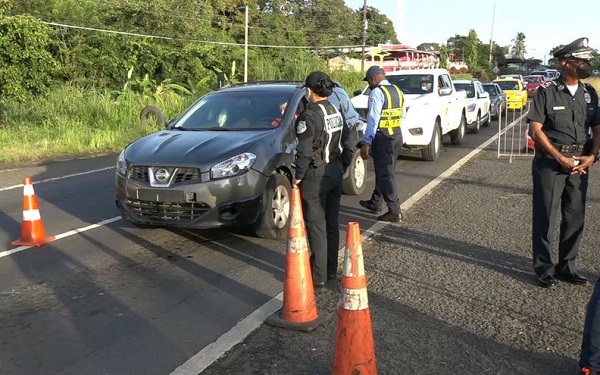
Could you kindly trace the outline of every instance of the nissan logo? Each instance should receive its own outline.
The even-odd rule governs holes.
[[[155,176],[156,180],[160,182],[164,182],[168,180],[170,176],[170,175],[169,171],[163,168],[161,168],[155,172]]]

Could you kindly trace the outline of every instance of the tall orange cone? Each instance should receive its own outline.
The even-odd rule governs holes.
[[[54,236],[47,237],[45,233],[45,229],[39,210],[39,204],[33,188],[33,178],[27,177],[24,182],[23,207],[23,218],[21,239],[13,242],[12,245],[17,246],[42,246],[54,240]]]
[[[362,250],[362,238],[360,231],[359,224],[351,221],[348,226],[347,239],[343,268],[342,283],[342,292],[338,317],[336,344],[333,373],[335,375],[372,375],[377,374],[377,367],[375,353],[370,310],[368,303],[367,287]]]
[[[313,283],[305,224],[302,209],[299,189],[295,186],[292,190],[290,225],[286,261],[286,271],[283,295],[283,307],[265,321],[266,323],[274,326],[305,331],[312,331],[323,322],[318,315]]]

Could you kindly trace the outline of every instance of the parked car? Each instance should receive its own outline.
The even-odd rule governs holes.
[[[506,99],[506,95],[497,83],[484,83],[482,84],[485,91],[489,94],[490,98],[490,112],[492,119],[498,119],[501,113],[505,112],[507,102]]]
[[[545,83],[548,79],[544,76],[535,75],[525,76],[525,86],[527,90],[528,96],[529,97],[534,97],[536,94],[538,87]]]
[[[251,226],[259,237],[279,238],[285,234],[289,222],[291,187],[294,160],[297,141],[294,126],[297,112],[307,91],[295,82],[250,84],[226,87],[210,93],[199,99],[177,118],[168,122],[166,129],[146,136],[128,145],[118,157],[116,176],[116,202],[124,219],[140,226],[154,226],[200,228]],[[361,193],[365,186],[353,186],[353,193]],[[362,160],[349,168],[366,168]],[[360,159],[358,147],[353,160]]]
[[[466,130],[466,94],[462,91],[458,91],[454,88],[452,79],[448,71],[444,69],[417,69],[389,72],[385,74],[389,82],[396,85],[402,90],[405,100],[405,111],[401,129],[404,147],[413,150],[421,150],[423,160],[432,161],[438,159],[441,152],[443,135],[449,134],[452,143],[458,144],[463,141]],[[356,92],[352,102],[357,110],[365,116],[368,105],[369,88],[365,87],[362,91]]]
[[[533,71],[529,74],[532,75],[543,76],[547,78],[548,80],[552,80],[558,76],[553,71],[547,70],[536,70],[538,71]]]
[[[507,78],[511,78],[520,79],[522,82],[524,79],[523,75],[519,74],[507,74],[505,75],[501,75],[496,78],[500,79]]]
[[[454,83],[455,90],[462,90],[466,91],[467,104],[466,119],[468,129],[475,133],[479,132],[481,126],[490,126],[491,114],[490,110],[491,104],[489,94],[484,90],[481,82],[473,79],[474,80],[455,80]]]
[[[502,79],[497,79],[492,82],[497,83],[506,94],[507,98],[507,108],[511,110],[520,110],[526,107],[528,98],[527,91],[523,85],[521,80],[512,78],[506,78]]]

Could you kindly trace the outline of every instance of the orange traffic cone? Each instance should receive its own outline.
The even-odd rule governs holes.
[[[359,224],[351,221],[348,226],[347,239],[343,268],[342,283],[342,293],[339,311],[336,341],[336,348],[333,371],[333,375],[348,375],[352,374],[369,375],[377,374],[377,369],[371,320],[370,309],[368,305],[367,284],[364,268],[364,264],[362,252],[362,238],[360,231]]]
[[[291,205],[291,213],[286,264],[286,272],[283,295],[283,307],[265,321],[268,325],[305,331],[312,331],[323,322],[318,315],[311,271],[307,238],[300,197],[300,190],[295,186],[292,190]]]
[[[46,236],[43,222],[40,215],[39,208],[39,204],[33,188],[33,178],[27,177],[24,183],[23,210],[23,218],[21,239],[13,242],[12,245],[17,246],[41,246],[54,240],[55,236],[48,237]]]

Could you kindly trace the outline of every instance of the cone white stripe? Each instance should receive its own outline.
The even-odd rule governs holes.
[[[351,257],[352,253],[350,246],[346,245],[346,248],[344,256],[343,275],[350,277],[360,277],[365,275],[364,264],[364,260],[362,252],[362,245],[356,245],[358,254],[357,255],[357,273],[356,275],[352,273],[352,261]]]
[[[360,310],[364,310],[369,307],[368,302],[368,298],[367,287],[357,289],[352,289],[342,288],[341,305],[346,310],[354,310],[352,311]]]
[[[288,252],[293,253],[299,253],[305,251],[307,251],[308,247],[307,239],[303,236],[304,237],[295,238],[291,238],[289,239]]]
[[[41,218],[40,213],[38,209],[33,209],[35,210],[24,210],[23,213],[23,220],[26,221],[32,221],[41,220]]]
[[[33,185],[24,185],[24,196],[33,196],[34,194],[34,190]]]

